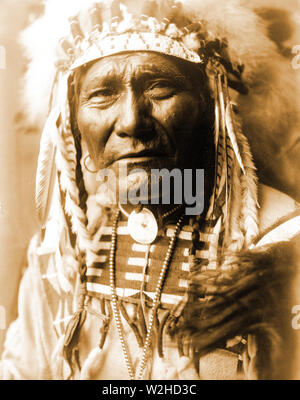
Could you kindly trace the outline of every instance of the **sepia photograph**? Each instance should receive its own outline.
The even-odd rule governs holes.
[[[137,386],[118,386],[117,381],[159,381],[140,390],[147,394],[200,394],[201,387],[198,381],[300,381],[300,0],[0,0],[0,381],[102,381],[102,395],[138,395]]]

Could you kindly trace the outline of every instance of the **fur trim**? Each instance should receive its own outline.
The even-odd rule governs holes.
[[[300,234],[292,240],[234,255],[230,260],[230,270],[226,264],[226,271],[210,270],[204,272],[200,269],[193,274],[191,290],[192,296],[185,309],[180,322],[171,334],[179,334],[186,342],[195,346],[200,356],[223,346],[226,341],[232,339],[236,336],[254,334],[258,348],[255,368],[259,379],[289,379],[292,375],[293,356],[295,349],[295,333],[291,325],[291,310],[296,300],[293,286],[299,270],[299,254]],[[199,302],[193,301],[195,297],[202,298]]]

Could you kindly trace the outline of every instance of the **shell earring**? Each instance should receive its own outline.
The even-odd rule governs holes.
[[[94,174],[98,172],[97,168],[96,170],[92,170],[87,164],[87,160],[90,159],[90,162],[92,162],[91,158],[89,154],[88,154],[84,157],[83,161],[83,165],[87,172],[88,171],[90,173]]]

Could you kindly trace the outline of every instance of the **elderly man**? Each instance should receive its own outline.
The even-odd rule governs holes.
[[[259,19],[252,10],[236,2],[205,2],[144,1],[140,2],[80,1],[67,4],[66,10],[54,1],[47,3],[45,14],[27,31],[33,35],[52,32],[53,43],[43,44],[47,54],[37,54],[33,48],[28,80],[44,57],[46,62],[44,79],[51,80],[50,111],[42,136],[37,179],[37,205],[42,228],[32,241],[29,251],[29,265],[20,287],[19,316],[9,329],[1,367],[3,379],[223,379],[275,377],[279,375],[276,338],[284,335],[281,318],[275,323],[269,312],[275,309],[271,294],[283,296],[282,285],[290,280],[291,271],[275,268],[276,249],[266,250],[265,245],[292,238],[300,232],[299,213],[293,200],[269,188],[258,186],[249,146],[241,128],[272,130],[286,128],[291,111],[282,107],[286,98],[287,80],[284,89],[277,69],[285,69],[283,60],[267,37]],[[235,104],[231,99],[231,89],[239,92]],[[260,110],[262,103],[266,108],[265,116]]]

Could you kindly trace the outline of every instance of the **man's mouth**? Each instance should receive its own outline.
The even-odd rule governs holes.
[[[158,158],[163,158],[170,157],[170,156],[163,152],[155,150],[142,150],[144,151],[128,153],[120,156],[113,162],[119,162],[123,160],[125,161],[123,162],[128,162],[132,161],[136,163],[153,159]]]

